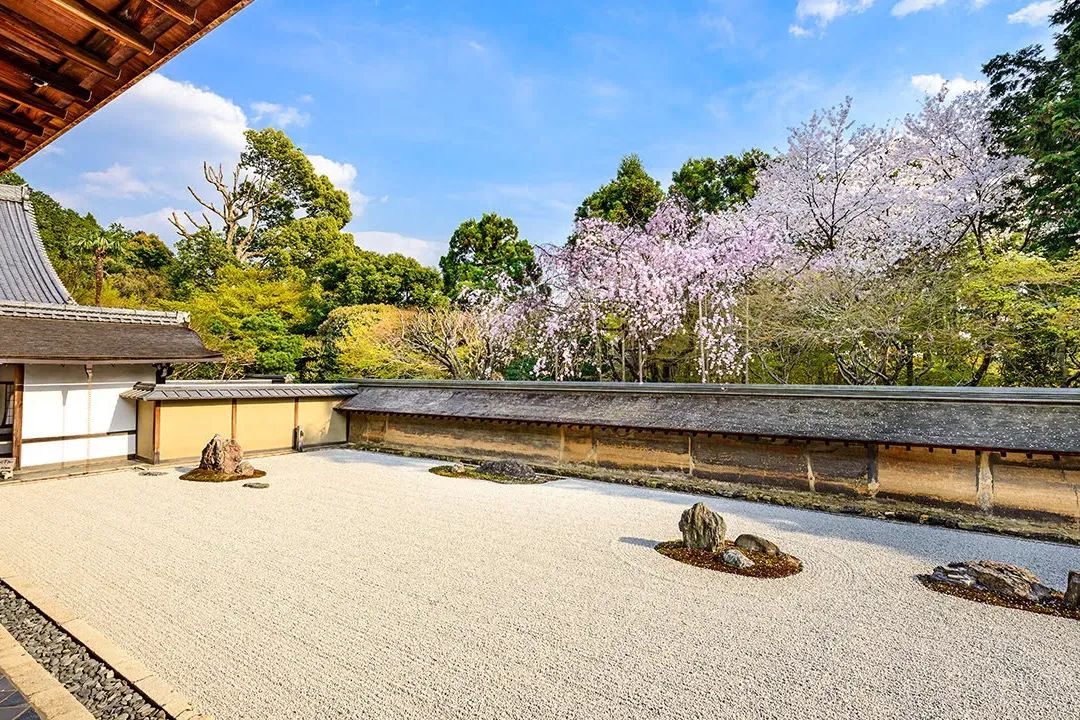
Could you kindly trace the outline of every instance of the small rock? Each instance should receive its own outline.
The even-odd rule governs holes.
[[[537,477],[537,473],[528,465],[520,461],[512,459],[505,459],[485,462],[478,466],[477,471],[482,474],[494,475],[498,475],[520,480],[533,480]]]
[[[461,462],[457,462],[451,467],[451,471],[458,474],[466,473],[466,466]]]
[[[163,471],[143,471],[139,473],[142,476],[162,476],[168,474]]]
[[[754,552],[763,552],[771,556],[776,556],[782,554],[776,544],[764,538],[751,534],[744,533],[738,536],[735,541],[735,545],[744,550]]]
[[[270,487],[268,483],[262,482],[250,482],[243,485],[244,488],[261,489],[266,489]]]
[[[1064,596],[1064,606],[1071,609],[1080,609],[1080,571],[1070,571],[1068,577],[1068,584]]]
[[[254,477],[257,471],[249,462],[243,461],[236,467],[236,473],[244,477]]]
[[[708,508],[705,504],[699,502],[682,513],[679,524],[679,528],[686,548],[706,550],[712,552],[718,552],[723,544],[726,531],[726,524],[722,517]]]
[[[734,549],[728,549],[722,553],[720,559],[726,565],[740,569],[746,569],[754,566],[755,563],[745,556],[741,551]]]
[[[1025,568],[992,561],[968,561],[951,563],[946,566],[939,566],[934,569],[930,579],[960,587],[973,588],[989,592],[1004,598],[1025,600],[1039,602],[1051,596],[1051,589],[1042,584],[1038,577]]]

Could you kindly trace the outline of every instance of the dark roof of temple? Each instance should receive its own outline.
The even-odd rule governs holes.
[[[33,208],[29,200],[29,189],[25,186],[0,185],[0,301],[66,304],[73,302],[72,298],[57,276],[47,256],[38,231]]]
[[[124,399],[159,401],[182,400],[246,399],[277,398],[323,398],[350,397],[356,393],[358,386],[354,383],[286,383],[239,381],[222,382],[174,381],[161,384],[137,383],[133,389],[121,394]]]
[[[435,416],[487,420],[594,426],[768,437],[1033,452],[1080,453],[1080,426],[1074,421],[1080,408],[1080,391],[1060,389],[708,385],[511,382],[400,381],[360,380],[357,394],[338,409],[362,412]]]
[[[171,363],[216,361],[221,359],[221,355],[206,348],[196,332],[188,327],[186,314],[72,306],[0,303],[0,362],[45,363],[80,362],[136,363],[167,362]]]

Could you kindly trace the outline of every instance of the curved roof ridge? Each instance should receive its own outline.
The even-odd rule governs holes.
[[[63,305],[74,305],[74,300],[59,278],[47,255],[37,224],[28,186],[10,186],[0,186],[0,301],[24,302]]]

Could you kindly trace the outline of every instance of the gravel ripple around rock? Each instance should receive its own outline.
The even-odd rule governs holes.
[[[8,587],[0,582],[0,622],[33,658],[44,667],[85,707],[97,718],[104,720],[136,720],[145,718],[164,719],[167,713],[148,702],[146,698],[126,680],[116,676],[110,668],[96,659],[80,644]]]

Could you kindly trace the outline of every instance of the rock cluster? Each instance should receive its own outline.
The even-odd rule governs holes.
[[[244,461],[242,447],[234,440],[225,438],[216,434],[207,445],[202,452],[199,469],[226,475],[240,475],[244,477],[253,477],[256,473],[255,468],[248,462]]]
[[[679,529],[682,534],[684,542],[687,548],[717,552],[722,548],[726,531],[726,524],[722,517],[708,508],[705,504],[699,502],[682,513],[679,524]]]
[[[992,561],[964,561],[936,567],[931,576],[931,580],[956,586],[986,591],[1007,599],[1041,602],[1052,596],[1052,590],[1043,584],[1038,577],[1025,568]]]
[[[116,676],[112,670],[91,656],[86,649],[6,586],[0,585],[0,622],[33,658],[46,669],[96,718],[103,720],[163,720],[167,717],[165,711],[148,702],[146,698],[128,682]]]
[[[484,462],[477,467],[477,472],[483,474],[503,476],[518,480],[531,481],[537,479],[537,474],[533,468],[526,464],[520,461],[512,459],[504,459]]]

